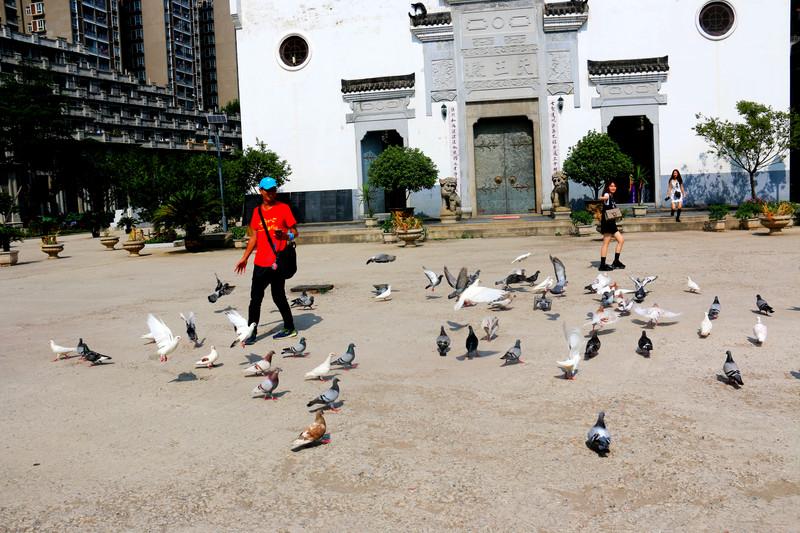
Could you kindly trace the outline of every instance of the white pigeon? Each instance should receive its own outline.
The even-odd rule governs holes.
[[[54,340],[50,338],[50,350],[57,356],[52,360],[54,361],[58,360],[70,353],[77,351],[77,347],[66,347],[55,344]]]
[[[531,255],[530,251],[526,253],[522,254],[514,259],[511,263],[512,264],[523,261],[524,260],[531,256]]]
[[[153,336],[152,333],[146,333],[140,336],[140,338],[144,340],[148,340],[150,344],[155,342],[155,340]]]
[[[248,339],[252,334],[256,327],[256,322],[248,325],[246,320],[235,310],[225,311],[225,314],[231,323],[233,324],[236,335],[236,339],[231,343],[230,347],[234,347],[239,342],[244,349],[246,339]]]
[[[628,315],[631,311],[635,302],[632,298],[628,300],[621,298],[618,303],[617,313]]]
[[[634,312],[640,316],[647,318],[649,323],[656,326],[660,320],[665,319],[677,318],[682,313],[677,313],[666,310],[659,307],[658,304],[654,304],[651,308],[643,308],[639,306],[634,307]]]
[[[565,323],[564,328],[564,332],[569,348],[569,359],[562,361],[557,361],[556,364],[564,373],[565,379],[574,379],[581,357],[581,352],[580,348],[581,344],[581,335],[578,328],[567,329]]]
[[[323,376],[327,375],[331,369],[331,358],[337,355],[331,352],[322,363],[318,366],[305,374],[305,379],[317,379],[323,380]]]
[[[753,328],[753,333],[756,340],[759,345],[763,344],[767,338],[767,326],[761,322],[761,317],[757,317],[757,322]]]
[[[619,320],[619,314],[611,309],[605,309],[601,306],[597,311],[588,313],[586,315],[590,317],[590,321],[583,325],[584,327],[592,325],[592,330],[600,330],[604,327],[613,324]]]
[[[554,283],[554,279],[550,276],[547,276],[544,280],[532,288],[531,292],[536,293],[543,292],[541,293],[546,293],[548,289],[552,287]]]
[[[508,292],[498,289],[486,287],[480,285],[480,279],[476,279],[474,283],[469,286],[462,292],[454,306],[454,310],[458,310],[465,306],[475,305],[479,303],[489,303],[504,299],[510,296]]]
[[[148,314],[147,319],[147,324],[151,334],[157,346],[157,352],[162,363],[167,361],[167,356],[176,349],[182,336],[174,336],[169,328],[163,321],[152,314]]]
[[[391,285],[388,285],[386,289],[375,297],[376,300],[383,301],[387,301],[391,299]]]
[[[248,375],[264,375],[268,372],[271,367],[272,358],[276,352],[270,351],[261,359],[257,361],[243,371]]]
[[[698,284],[692,280],[690,276],[687,276],[687,287],[689,292],[695,293],[699,293],[702,291],[701,290]]]
[[[488,307],[492,310],[505,310],[509,309],[515,295],[512,294],[508,296],[488,303]]]
[[[613,283],[610,277],[602,273],[600,273],[592,282],[587,288],[590,288],[594,293],[601,294]]]
[[[195,367],[203,367],[212,368],[215,364],[218,358],[218,353],[212,344],[210,353],[195,363]]]
[[[704,338],[709,336],[711,333],[713,325],[709,317],[707,312],[704,312],[704,318],[701,322],[699,330],[699,336]]]

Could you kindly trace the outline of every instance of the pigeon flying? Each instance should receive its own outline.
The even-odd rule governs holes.
[[[480,303],[488,303],[507,298],[510,295],[505,291],[488,287],[481,286],[478,278],[475,282],[468,286],[460,295],[457,302],[454,307],[454,310],[458,310],[465,306],[471,306]]]
[[[647,336],[645,331],[642,331],[642,334],[638,342],[638,351],[644,356],[649,358],[653,349],[653,344],[651,340]]]
[[[565,267],[562,261],[550,255],[550,259],[553,265],[556,279],[556,285],[549,290],[553,294],[560,295],[564,294],[566,284],[568,283],[566,278]]]
[[[611,437],[606,427],[604,419],[605,413],[601,411],[595,424],[589,431],[587,435],[586,445],[588,447],[599,455],[603,457],[608,454],[611,441]]]
[[[726,360],[723,366],[723,371],[730,385],[736,384],[743,387],[743,382],[740,371],[737,364],[735,362],[732,357],[732,353],[728,350],[726,353]]]
[[[227,282],[223,283],[215,273],[216,282],[216,286],[214,292],[208,296],[208,301],[212,303],[216,302],[222,296],[231,294],[234,289],[235,289],[236,285],[231,285]]]
[[[523,363],[525,362],[521,360],[521,348],[520,341],[521,340],[517,339],[513,347],[509,348],[505,354],[500,358],[504,361],[503,366],[510,364]]]
[[[284,357],[299,357],[304,355],[307,347],[306,337],[301,337],[296,344],[289,347],[283,349],[281,353]]]
[[[448,295],[448,299],[458,298],[460,295],[466,288],[468,284],[468,276],[466,267],[462,267],[459,272],[457,277],[453,277],[445,265],[443,268],[445,278],[450,286],[455,290]]]
[[[147,321],[148,327],[157,345],[157,352],[160,357],[160,362],[166,362],[169,354],[173,352],[177,347],[182,336],[173,336],[171,331],[162,320],[148,313]]]
[[[370,257],[366,262],[366,264],[375,263],[386,263],[394,261],[397,257],[395,256],[383,253]]]
[[[764,314],[767,315],[774,313],[774,309],[767,303],[767,301],[762,298],[760,294],[757,294],[756,299],[756,304],[759,311]]]
[[[522,254],[514,259],[513,259],[511,263],[513,264],[524,260],[531,256],[531,255],[530,251],[526,253]]]
[[[428,284],[425,286],[425,290],[430,288],[433,293],[434,289],[440,284],[444,276],[442,273],[438,275],[434,272],[429,270],[424,266],[422,266],[423,271],[425,275],[428,280]]]
[[[340,356],[334,361],[331,364],[345,367],[346,369],[353,368],[357,367],[357,364],[353,364],[355,357],[355,351],[354,353],[355,343],[350,343],[347,348],[346,352]]]
[[[235,346],[238,342],[243,349],[245,346],[245,342],[252,334],[256,327],[256,323],[252,323],[248,325],[247,321],[235,310],[225,311],[226,316],[233,325],[236,336],[235,340],[230,345],[231,348]]]
[[[484,330],[486,334],[486,340],[491,341],[497,334],[499,327],[499,318],[495,316],[486,316],[482,321],[481,326]]]
[[[566,324],[563,325],[564,334],[568,344],[569,356],[568,360],[558,361],[555,364],[562,370],[565,379],[571,380],[575,377],[581,357],[580,352],[580,332],[578,328],[573,328],[568,331]]]
[[[471,325],[468,325],[469,333],[467,337],[466,342],[467,358],[472,359],[478,355],[477,350],[479,342],[478,338],[473,329]]]
[[[598,355],[601,346],[601,342],[597,334],[596,329],[592,334],[590,338],[587,342],[585,350],[584,358],[588,360]]]
[[[320,404],[327,408],[331,411],[335,413],[340,411],[333,406],[339,396],[340,391],[339,386],[339,379],[335,377],[333,379],[331,387],[314,399],[307,403],[307,407],[310,407],[316,404]]]
[[[196,321],[195,316],[193,312],[189,312],[188,317],[181,313],[180,316],[184,321],[186,326],[186,330],[188,338],[195,343],[199,342],[198,341],[198,337],[196,331]]]
[[[767,338],[767,326],[761,322],[761,317],[757,317],[757,323],[754,325],[753,330],[754,337],[759,345],[763,344]]]
[[[317,442],[326,443],[328,442],[323,439],[326,433],[326,422],[322,414],[322,410],[317,410],[316,413],[314,422],[304,430],[292,444],[292,451],[296,451],[302,448]]]
[[[451,340],[444,330],[444,326],[441,326],[439,335],[436,340],[437,348],[438,352],[440,356],[445,357],[450,349]]]

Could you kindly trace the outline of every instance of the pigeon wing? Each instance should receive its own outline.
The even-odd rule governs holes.
[[[174,340],[173,334],[169,328],[163,321],[151,314],[148,314],[147,320],[147,324],[151,334],[159,349],[163,349],[172,343]]]
[[[459,272],[456,282],[455,289],[462,289],[466,288],[468,280],[467,270],[466,267],[462,267]]]
[[[238,335],[241,331],[246,330],[249,326],[247,323],[246,319],[239,314],[238,311],[232,310],[225,313],[226,316],[233,325]]]
[[[551,261],[553,265],[556,278],[557,282],[561,284],[566,282],[566,278],[565,267],[562,261],[556,257],[550,256]]]

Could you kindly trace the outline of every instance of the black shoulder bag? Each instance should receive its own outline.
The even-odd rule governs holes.
[[[269,244],[276,258],[277,270],[280,275],[285,279],[289,279],[293,277],[297,270],[297,263],[296,246],[294,242],[288,242],[284,250],[277,252],[271,237],[263,215],[260,205],[258,211]]]

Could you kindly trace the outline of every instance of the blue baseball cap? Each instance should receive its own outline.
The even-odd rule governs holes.
[[[274,178],[268,176],[261,179],[259,183],[259,188],[264,190],[277,189],[278,184]]]

